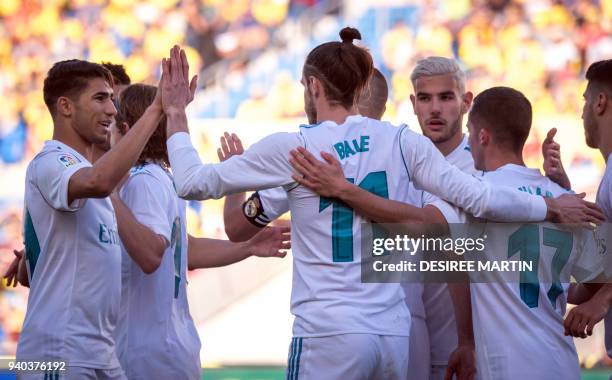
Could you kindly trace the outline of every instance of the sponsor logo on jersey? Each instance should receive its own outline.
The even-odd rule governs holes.
[[[66,167],[68,167],[77,164],[78,162],[76,158],[68,154],[63,154],[59,156],[58,155],[58,160],[60,163]]]
[[[119,239],[117,230],[109,227],[105,224],[101,223],[99,225],[99,241],[104,244],[119,244]]]

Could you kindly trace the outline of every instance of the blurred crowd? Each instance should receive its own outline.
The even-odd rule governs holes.
[[[419,58],[430,55],[455,56],[468,74],[467,88],[475,93],[493,85],[512,86],[524,92],[534,106],[534,129],[525,150],[529,165],[540,165],[540,144],[549,128],[557,127],[564,161],[577,190],[593,193],[596,189],[603,161],[584,145],[580,118],[585,69],[591,62],[612,57],[612,0],[450,0],[360,1],[361,7],[350,1],[286,0],[1,0],[0,8],[0,170],[23,166],[52,134],[52,123],[42,97],[43,79],[52,62],[75,57],[98,62],[107,61],[123,64],[134,82],[154,83],[159,73],[159,62],[172,44],[178,43],[186,47],[192,67],[201,74],[198,92],[190,113],[192,117],[203,119],[231,118],[244,122],[244,132],[252,121],[278,121],[303,116],[303,90],[300,84],[301,65],[307,52],[322,41],[338,39],[338,30],[345,25],[357,26],[364,37],[362,42],[373,54],[376,66],[386,75],[391,90],[385,119],[408,123],[417,130],[409,98],[411,91],[410,72]],[[25,309],[24,290],[6,291],[0,284],[0,355],[13,352]],[[21,239],[21,205],[0,199],[0,270],[12,259],[12,248],[19,248]],[[222,236],[221,202],[189,203],[190,231],[197,235]],[[201,151],[213,158],[218,137],[204,133],[198,143]]]

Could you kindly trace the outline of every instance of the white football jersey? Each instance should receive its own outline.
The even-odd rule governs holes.
[[[519,257],[523,260],[531,259],[538,263],[532,271],[515,272],[511,273],[487,272],[495,281],[491,283],[473,283],[471,287],[473,318],[477,353],[478,373],[481,379],[579,379],[580,375],[578,359],[572,338],[564,336],[563,317],[565,313],[567,292],[571,275],[579,281],[590,281],[602,272],[602,261],[595,243],[593,232],[585,229],[563,229],[549,223],[535,224],[511,224],[503,227],[478,224],[476,235],[486,237],[484,254],[490,257]],[[484,181],[513,187],[519,191],[556,197],[569,192],[542,175],[538,170],[512,164],[507,164],[496,170],[484,174]]]
[[[121,190],[120,196],[137,220],[157,234],[163,236],[168,244],[158,270],[146,275],[122,245],[122,293],[120,315],[116,333],[118,357],[128,379],[172,378],[200,379],[200,340],[189,312],[186,290],[187,254],[187,236],[185,220],[185,201],[179,198],[175,192],[170,172],[155,163],[146,163],[132,168],[129,178]]]
[[[356,115],[348,117],[341,126],[331,121],[301,128],[300,133],[278,133],[267,137],[255,144],[242,155],[233,157],[219,164],[202,164],[186,133],[177,133],[168,140],[169,157],[175,174],[175,182],[179,195],[188,199],[218,198],[227,194],[283,186],[288,193],[292,222],[292,242],[294,263],[292,311],[295,316],[294,337],[313,337],[349,333],[369,333],[383,335],[408,335],[410,316],[403,299],[403,292],[399,284],[365,284],[361,282],[360,268],[361,224],[363,219],[342,203],[322,198],[293,182],[291,178],[292,170],[288,160],[290,150],[302,146],[316,155],[321,151],[331,152],[340,160],[345,176],[356,185],[380,196],[392,199],[399,199],[401,178],[405,175],[418,186],[479,215],[505,220],[543,220],[547,211],[543,198],[520,193],[508,188],[496,188],[495,193],[504,197],[493,197],[493,188],[449,165],[428,139],[405,128],[397,128],[388,123]]]
[[[429,335],[431,355],[431,363],[434,365],[447,365],[449,356],[457,346],[457,333],[454,309],[446,283],[427,283],[423,285],[422,298],[423,308],[428,329]],[[461,143],[451,152],[445,157],[448,162],[466,173],[479,176],[483,173],[474,169],[474,162],[468,142],[468,136],[464,134]],[[428,203],[432,203],[431,198],[426,192],[417,190],[421,195],[421,207]],[[433,204],[439,207],[439,203],[435,202]]]
[[[612,223],[612,169],[611,160],[612,154],[608,156],[604,175],[601,181],[597,194],[596,202],[603,211],[608,223]],[[605,344],[608,356],[612,357],[612,308],[604,318],[605,328]]]
[[[121,253],[114,210],[108,198],[80,199],[68,204],[68,186],[71,176],[79,170],[92,165],[80,154],[61,142],[53,140],[46,142],[42,151],[30,162],[26,174],[24,218],[24,231],[27,265],[30,284],[27,311],[17,350],[17,360],[66,360],[69,366],[75,366],[100,369],[113,369],[119,367],[113,336],[119,307],[121,288]]]

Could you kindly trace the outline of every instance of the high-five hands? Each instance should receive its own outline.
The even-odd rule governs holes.
[[[167,115],[178,112],[183,112],[188,104],[193,100],[196,88],[197,79],[197,75],[193,76],[189,82],[189,64],[184,50],[176,44],[170,51],[170,58],[164,58],[162,61],[162,76],[159,86],[161,90],[161,103],[164,113]]]

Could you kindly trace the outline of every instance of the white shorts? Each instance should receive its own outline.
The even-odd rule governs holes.
[[[430,374],[431,360],[429,336],[426,323],[423,318],[412,316],[410,336],[410,345],[409,354],[408,373],[407,380],[427,380]]]
[[[46,373],[33,373],[17,374],[17,380],[128,380],[120,366],[114,369],[97,369],[81,367],[67,367],[65,372],[52,372],[50,371]]]
[[[287,375],[287,380],[368,380],[373,379],[404,380],[406,376],[409,354],[409,336],[383,336],[371,334],[343,334],[333,336],[314,338],[293,338],[289,348]]]

